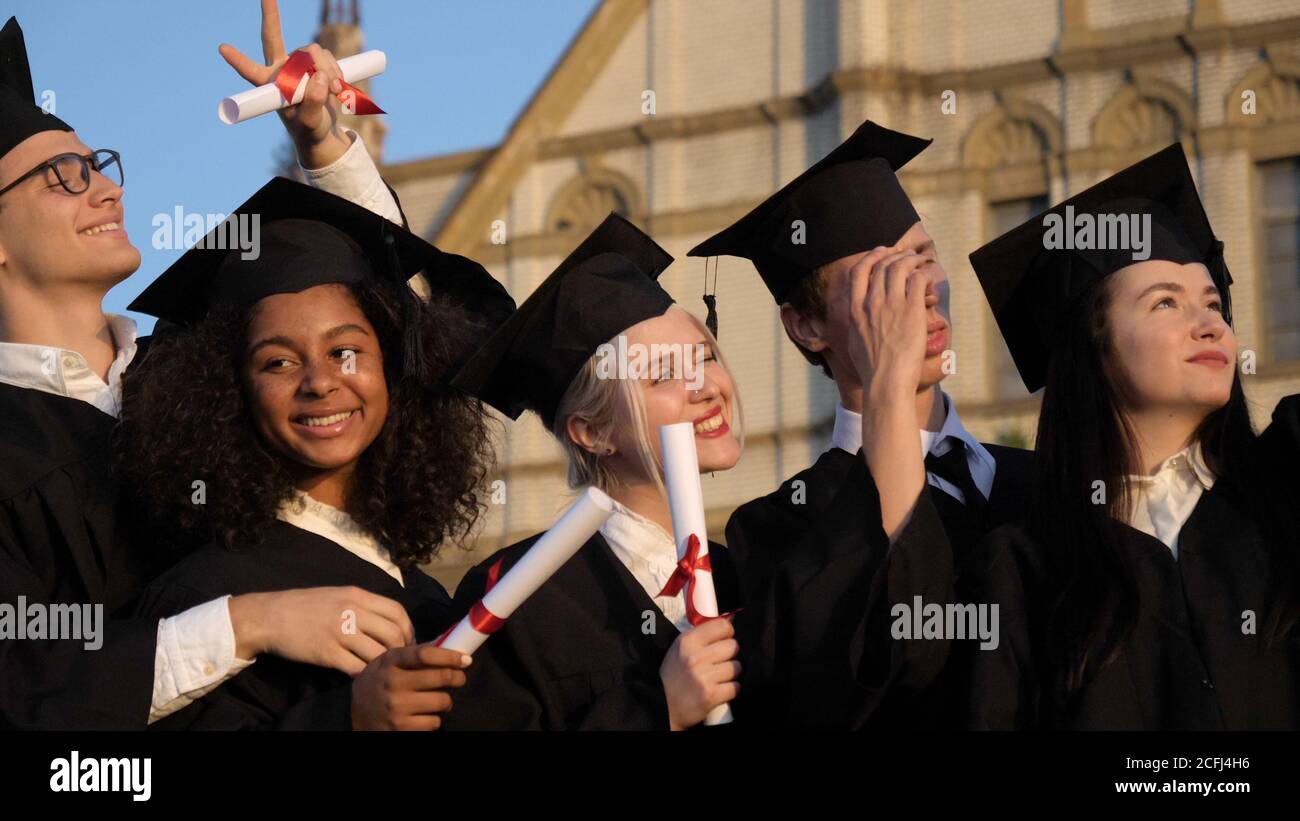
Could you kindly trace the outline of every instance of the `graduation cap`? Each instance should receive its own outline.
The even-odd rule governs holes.
[[[476,394],[514,420],[527,408],[537,412],[551,429],[560,400],[578,373],[598,348],[635,324],[664,314],[674,301],[656,280],[674,258],[623,217],[611,213],[539,286],[479,350],[451,383]]]
[[[1089,285],[1124,267],[1146,259],[1205,264],[1220,294],[1224,316],[1231,322],[1229,285],[1233,282],[1223,257],[1223,243],[1216,239],[1199,196],[1181,144],[1175,143],[1046,211],[971,253],[971,262],[1026,387],[1033,393],[1045,384],[1048,365],[1061,326]],[[1136,230],[1144,232],[1144,259],[1135,259]]]
[[[881,127],[868,119],[838,147],[735,223],[689,251],[689,256],[733,255],[750,259],[778,304],[785,302],[792,288],[817,268],[829,262],[882,245],[891,246],[920,219],[894,173],[933,142]]]
[[[340,197],[279,176],[266,184],[162,273],[127,307],[183,327],[194,327],[218,303],[249,305],[274,294],[296,293],[321,284],[353,284],[371,278],[390,286],[402,304],[404,375],[427,378],[418,323],[420,304],[406,281],[421,271],[432,293],[448,295],[495,330],[515,308],[507,291],[477,262],[443,251],[380,215]]]
[[[23,34],[15,18],[11,17],[0,31],[0,156],[5,155],[20,143],[37,133],[53,130],[72,131],[71,126],[37,106]]]

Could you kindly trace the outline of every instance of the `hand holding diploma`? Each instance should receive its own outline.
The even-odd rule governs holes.
[[[602,491],[589,487],[555,524],[551,527],[504,576],[499,577],[500,562],[491,568],[486,592],[482,599],[472,607],[467,615],[434,642],[437,646],[472,655],[513,613],[592,537],[613,513],[613,503]]]
[[[241,77],[257,88],[245,93],[265,100],[261,112],[276,110],[295,145],[300,163],[306,168],[320,168],[337,161],[351,145],[351,141],[339,126],[338,119],[343,110],[343,103],[338,95],[344,94],[347,80],[358,81],[366,78],[359,75],[348,76],[332,53],[314,43],[294,52],[295,65],[290,68],[290,73],[297,78],[291,99],[299,99],[296,105],[286,105],[276,82],[291,79],[279,76],[291,59],[284,46],[277,0],[261,0],[262,23],[261,34],[265,66],[250,58],[231,45],[222,44],[219,49],[222,56]],[[368,52],[342,61],[376,73],[383,70],[383,52]],[[245,95],[237,95],[221,103],[225,109],[227,101],[237,101]],[[246,119],[235,112],[234,123]],[[305,66],[310,57],[310,67]]]
[[[670,596],[684,590],[687,618],[696,627],[719,615],[708,552],[708,542],[693,423],[685,422],[659,427],[663,465],[679,565],[662,594]],[[733,719],[729,706],[724,703],[710,711],[705,720],[706,725],[729,724]]]
[[[340,73],[331,79],[325,74],[325,82],[316,82],[315,95],[319,96],[319,88],[328,88],[341,102],[344,113],[365,115],[384,113],[366,94],[349,84],[381,74],[386,66],[386,55],[381,51],[373,50],[345,58],[329,66],[328,61],[334,59],[331,53],[314,45],[295,51],[283,64],[273,82],[223,99],[219,107],[219,119],[228,124],[235,124],[275,110],[282,110],[302,103],[311,87],[312,79],[322,71],[316,67],[316,60]]]
[[[354,678],[351,689],[351,717],[353,730],[435,730],[442,726],[442,714],[452,709],[453,699],[450,691],[466,684],[465,670],[471,661],[467,656],[426,643],[391,649],[370,662],[361,674]]]

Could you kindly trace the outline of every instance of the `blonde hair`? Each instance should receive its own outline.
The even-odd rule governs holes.
[[[614,431],[619,424],[630,425],[636,450],[636,459],[644,475],[651,478],[663,495],[667,495],[662,476],[662,467],[649,431],[641,391],[635,379],[602,377],[598,363],[602,357],[597,352],[584,364],[560,400],[551,432],[564,450],[567,464],[567,481],[570,488],[593,486],[608,493],[624,484],[602,454],[611,444]],[[568,419],[575,416],[586,421],[594,435],[594,452],[573,441],[568,432]],[[703,336],[713,355],[730,377],[731,371],[716,339],[700,319],[689,312],[683,311]],[[732,377],[732,426],[743,449],[743,425],[739,391]]]

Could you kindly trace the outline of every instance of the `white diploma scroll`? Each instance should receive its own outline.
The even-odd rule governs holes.
[[[483,612],[505,621],[596,533],[614,511],[613,503],[606,494],[595,488],[587,488],[579,498],[563,515],[485,595],[475,607],[438,644],[442,647],[472,655],[490,636],[474,628],[475,611]]]
[[[701,555],[707,555],[708,543],[704,507],[693,423],[683,422],[661,426],[659,430],[665,482],[668,494],[675,543],[679,560],[686,556],[690,536],[695,534],[701,547]],[[694,583],[683,592],[691,595],[694,609],[703,616],[716,617],[719,613],[711,572],[697,568],[694,574]],[[730,723],[733,719],[729,705],[722,704],[712,710],[704,721],[707,726]]]
[[[291,100],[286,103],[274,82],[256,87],[224,99],[219,103],[218,116],[225,124],[236,124],[302,101],[311,73],[304,73]],[[337,60],[345,82],[354,84],[383,73],[386,68],[386,53],[378,50],[372,50]]]

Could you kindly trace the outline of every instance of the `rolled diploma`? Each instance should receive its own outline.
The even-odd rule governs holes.
[[[579,498],[563,515],[486,594],[480,602],[498,618],[505,620],[587,542],[614,512],[613,503],[606,494],[595,488],[587,488]],[[474,629],[466,615],[439,645],[443,647],[472,655],[489,637]]]
[[[693,423],[683,422],[663,426],[659,429],[665,481],[668,494],[675,543],[679,560],[685,556],[690,535],[696,535],[701,545],[701,555],[707,555],[708,543],[699,467]],[[711,572],[696,570],[691,592],[695,609],[704,616],[717,616],[719,612]],[[734,720],[728,704],[722,704],[712,710],[705,719],[706,726],[728,723]]]
[[[305,93],[306,85],[311,75],[305,73],[297,86],[292,101],[286,104],[274,82],[253,88],[222,100],[219,105],[218,117],[226,124],[235,124],[301,102]],[[345,81],[349,83],[357,83],[383,73],[386,68],[386,53],[378,50],[370,50],[365,52],[337,60]]]

